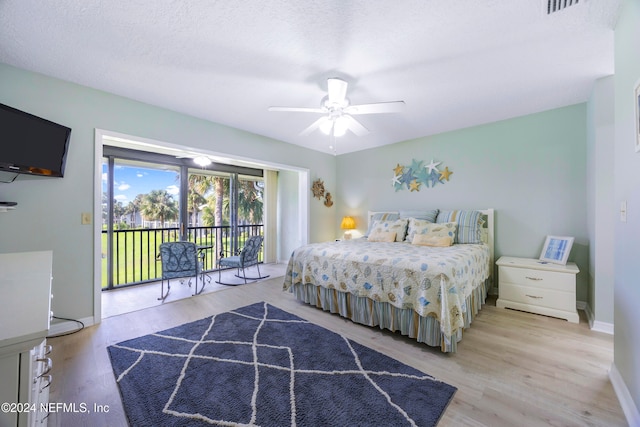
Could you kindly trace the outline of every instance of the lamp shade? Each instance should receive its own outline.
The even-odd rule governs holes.
[[[355,229],[355,222],[353,218],[349,216],[344,216],[341,223],[341,229]]]

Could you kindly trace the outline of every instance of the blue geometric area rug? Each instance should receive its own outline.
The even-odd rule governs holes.
[[[263,302],[244,307],[107,347],[130,426],[314,426],[435,426],[457,389],[398,361],[337,334]]]

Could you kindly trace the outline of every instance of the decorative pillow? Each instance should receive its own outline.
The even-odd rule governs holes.
[[[396,232],[390,231],[386,232],[382,231],[373,231],[368,237],[368,241],[373,242],[394,242],[396,238]]]
[[[439,236],[431,234],[416,234],[412,242],[413,245],[427,246],[446,247],[451,246],[453,241],[452,237],[448,236]]]
[[[439,209],[435,209],[433,210],[428,210],[422,211],[414,210],[400,211],[400,218],[413,218],[428,221],[435,224]]]
[[[430,226],[434,225],[435,221],[431,221],[423,219],[409,218],[407,234],[406,241],[412,243],[416,234],[424,234],[429,232]]]
[[[454,243],[482,243],[481,232],[483,224],[482,214],[480,211],[468,210],[454,210],[450,211],[440,211],[437,217],[436,223],[443,223],[456,222],[458,226]]]
[[[450,238],[453,244],[456,234],[457,224],[452,222],[453,223],[443,223],[439,224],[435,223],[426,223],[418,230],[413,234],[413,236],[409,242],[414,243],[415,237],[423,235],[434,237],[446,237]]]
[[[362,237],[367,237],[371,232],[375,222],[378,221],[389,221],[396,220],[400,218],[398,212],[373,212],[369,211],[368,213],[369,223],[367,233]]]
[[[404,240],[406,233],[408,220],[404,219],[398,219],[394,221],[384,221],[380,220],[374,222],[370,232],[370,234],[376,232],[395,232],[396,234],[395,241],[400,242]]]

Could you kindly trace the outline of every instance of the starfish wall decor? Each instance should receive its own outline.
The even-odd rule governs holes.
[[[393,169],[394,174],[392,180],[392,184],[396,191],[406,188],[411,191],[420,191],[420,187],[432,188],[439,184],[443,184],[449,181],[450,177],[453,173],[448,166],[442,170],[438,169],[442,162],[437,162],[432,159],[429,164],[423,165],[424,161],[419,161],[412,159],[411,165],[401,165],[398,163]]]

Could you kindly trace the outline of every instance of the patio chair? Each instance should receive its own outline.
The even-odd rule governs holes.
[[[269,275],[262,276],[260,272],[258,257],[263,240],[263,236],[252,236],[247,239],[244,247],[237,255],[224,258],[221,258],[218,262],[218,267],[219,279],[216,283],[233,286],[240,284],[238,283],[223,283],[221,277],[221,268],[235,268],[238,270],[235,276],[244,280],[244,284],[247,284],[249,280],[255,281],[269,277]],[[256,265],[258,275],[255,277],[246,277],[246,268]],[[240,276],[240,270],[242,270],[242,276]]]
[[[177,278],[189,278],[188,286],[191,286],[191,277],[195,277],[195,291],[193,295],[201,293],[205,284],[204,275],[202,269],[201,253],[197,248],[195,244],[190,242],[177,241],[179,242],[168,242],[160,244],[160,255],[162,266],[161,295],[157,300],[164,300],[167,296],[170,290],[170,280]],[[198,291],[198,276],[202,276],[202,287]],[[167,282],[167,290],[165,294],[164,290],[164,285],[165,279]]]

